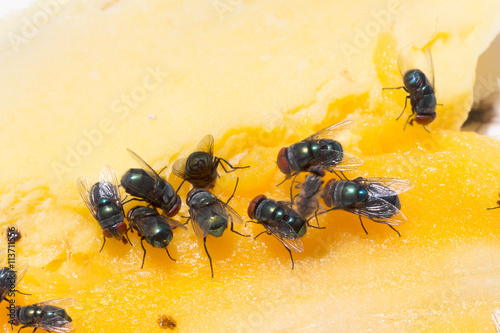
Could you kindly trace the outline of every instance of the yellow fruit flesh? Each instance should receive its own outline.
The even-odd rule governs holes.
[[[436,5],[427,0],[412,5],[402,2],[388,24],[378,23],[381,32],[361,47],[356,44],[357,28],[362,30],[378,22],[371,13],[389,12],[389,3],[297,2],[232,2],[233,10],[220,11],[219,2],[185,2],[168,6],[161,1],[72,2],[61,6],[58,13],[32,38],[1,53],[4,88],[0,95],[5,111],[0,136],[0,150],[4,159],[0,183],[0,226],[16,225],[24,236],[16,247],[17,261],[29,261],[30,269],[18,288],[33,295],[16,298],[19,305],[61,297],[74,297],[80,305],[68,309],[78,332],[159,332],[158,315],[174,317],[180,331],[436,331],[468,331],[493,330],[489,313],[500,306],[498,212],[485,209],[495,205],[499,188],[499,142],[473,134],[456,132],[470,107],[475,61],[499,29],[500,9],[497,2],[468,5],[453,2]],[[212,280],[202,241],[190,231],[177,230],[168,251],[178,262],[171,262],[164,251],[147,246],[146,266],[141,270],[142,251],[137,235],[131,236],[134,248],[109,239],[101,254],[102,232],[79,197],[74,182],[80,174],[95,179],[103,165],[111,164],[120,176],[126,169],[137,166],[124,149],[131,148],[158,170],[190,152],[204,135],[211,132],[216,140],[215,154],[250,168],[221,176],[214,191],[223,201],[229,197],[239,176],[239,185],[231,206],[245,218],[248,202],[260,193],[279,200],[287,199],[290,183],[275,187],[283,178],[276,166],[276,153],[282,148],[344,118],[355,120],[357,125],[341,140],[346,149],[366,161],[360,169],[345,174],[349,177],[392,177],[410,180],[414,188],[400,197],[408,222],[399,228],[401,238],[387,226],[365,221],[369,235],[365,235],[356,216],[338,211],[320,219],[326,230],[310,229],[302,239],[306,251],[294,254],[295,268],[292,272],[288,253],[276,239],[264,235],[254,241],[226,232],[222,238],[208,237],[207,244],[213,259],[215,276]],[[404,106],[404,91],[382,92],[382,88],[402,85],[396,62],[399,48],[412,43],[432,47],[439,112],[429,134],[420,126],[403,128],[408,109],[402,119],[395,121]],[[21,34],[23,21],[12,18],[0,31],[7,40],[11,32]],[[235,228],[256,235],[264,228],[254,225]],[[29,18],[42,9],[35,7],[22,15]],[[346,56],[347,43],[358,51]],[[122,95],[130,96],[131,102],[121,102]],[[169,175],[175,187],[180,181]],[[188,186],[179,193],[185,198]],[[151,74],[160,72],[156,82]],[[454,17],[456,8],[465,8]]]

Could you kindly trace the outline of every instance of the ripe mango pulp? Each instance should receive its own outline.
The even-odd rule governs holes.
[[[18,288],[33,295],[16,297],[19,305],[69,296],[79,300],[79,306],[68,309],[78,332],[108,332],[110,327],[122,332],[161,331],[156,319],[162,314],[174,318],[180,331],[427,331],[432,332],[493,330],[489,313],[499,306],[499,251],[498,211],[486,211],[497,202],[499,142],[475,134],[457,132],[470,107],[475,61],[500,29],[500,5],[492,0],[478,3],[385,1],[364,2],[242,1],[190,1],[176,2],[124,0],[56,2],[50,8],[37,5],[4,21],[0,31],[3,40],[1,100],[4,108],[0,136],[3,166],[0,178],[0,226],[16,225],[24,236],[16,246],[16,260],[29,262],[30,269]],[[343,119],[354,119],[357,125],[340,139],[347,150],[366,160],[361,169],[346,173],[348,177],[393,177],[411,180],[415,189],[400,196],[408,222],[399,228],[401,239],[389,227],[367,221],[365,235],[356,216],[341,212],[330,213],[320,221],[327,229],[309,231],[302,240],[306,251],[295,255],[295,270],[291,271],[288,253],[275,238],[263,236],[254,241],[227,232],[223,237],[206,240],[214,262],[215,276],[212,280],[202,241],[191,232],[177,231],[169,250],[177,262],[170,261],[165,252],[147,246],[146,264],[141,271],[142,252],[137,235],[131,237],[134,247],[110,240],[101,254],[102,233],[76,192],[75,179],[82,174],[95,180],[102,166],[112,164],[119,176],[136,165],[124,149],[131,148],[158,170],[180,157],[186,156],[207,133],[215,135],[217,155],[251,168],[221,176],[214,191],[224,201],[231,195],[237,176],[240,182],[231,206],[246,218],[247,203],[258,194],[281,200],[288,198],[289,182],[276,188],[282,177],[274,163],[279,149]],[[439,117],[430,125],[431,134],[418,125],[403,130],[404,120],[394,121],[404,107],[404,91],[382,92],[382,88],[402,85],[396,62],[399,49],[409,44],[431,47],[434,60]],[[236,228],[255,235],[264,229],[253,224]],[[180,181],[168,176],[176,186]]]

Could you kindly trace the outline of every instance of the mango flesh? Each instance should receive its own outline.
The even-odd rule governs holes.
[[[17,306],[70,296],[80,303],[68,309],[78,332],[160,332],[159,315],[172,316],[180,332],[221,331],[225,332],[370,331],[399,332],[494,331],[489,314],[500,305],[498,211],[485,209],[496,205],[499,174],[499,142],[473,133],[457,133],[470,108],[476,60],[500,29],[500,3],[491,0],[479,3],[418,1],[328,2],[312,1],[175,1],[57,1],[47,8],[39,4],[2,22],[2,115],[0,149],[3,159],[0,187],[1,228],[13,225],[20,229],[23,237],[16,245],[16,260],[31,265],[18,289],[33,295],[16,297]],[[306,251],[296,254],[293,272],[287,251],[276,239],[264,235],[254,241],[228,232],[222,237],[207,240],[216,275],[212,280],[202,241],[191,231],[177,230],[169,251],[178,262],[170,261],[165,252],[147,246],[146,264],[141,271],[142,250],[137,235],[132,235],[133,248],[110,239],[101,254],[102,231],[80,199],[74,182],[81,174],[96,181],[102,166],[110,164],[119,176],[136,165],[124,149],[133,149],[157,170],[188,154],[208,132],[216,137],[215,153],[237,165],[252,165],[247,169],[221,176],[214,191],[225,202],[239,176],[239,185],[231,205],[246,220],[247,203],[259,194],[286,201],[290,182],[276,188],[282,177],[275,164],[278,150],[342,119],[356,120],[356,126],[340,138],[346,150],[364,159],[362,168],[345,174],[349,177],[392,177],[411,180],[414,189],[400,196],[408,223],[398,227],[401,239],[387,226],[365,221],[369,235],[365,235],[356,216],[338,211],[320,219],[326,230],[310,230],[302,239]],[[397,66],[398,51],[410,44],[433,50],[439,117],[429,126],[431,133],[416,125],[403,131],[404,119],[396,120],[404,106],[404,91],[382,92],[382,88],[402,85]],[[235,229],[256,235],[264,228],[249,224]],[[176,186],[181,182],[172,175],[167,178]],[[179,193],[185,198],[188,186]],[[179,217],[187,213],[185,205]]]

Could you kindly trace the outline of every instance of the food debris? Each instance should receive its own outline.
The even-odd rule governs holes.
[[[168,329],[174,330],[177,326],[176,322],[171,316],[161,315],[160,315],[157,321],[160,327],[161,328],[165,329],[170,328]]]

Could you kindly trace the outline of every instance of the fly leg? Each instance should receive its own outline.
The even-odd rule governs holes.
[[[222,158],[218,158],[217,156],[216,168],[218,164],[220,164],[226,173],[230,173],[238,169],[243,169],[251,167],[249,166],[239,167],[234,167],[226,160]],[[226,163],[232,170],[228,171],[227,170],[222,162]]]
[[[284,183],[287,180],[292,177],[297,175],[298,173],[299,172],[294,172],[296,173],[292,173],[291,175],[285,177],[285,179],[275,186],[277,186],[277,187]]]
[[[232,194],[229,198],[226,203],[226,205],[229,204],[230,201],[234,196],[237,186],[238,186],[239,178],[237,178],[236,184]]]
[[[292,204],[293,204],[294,200],[293,193],[293,186],[299,173],[296,173],[294,177],[293,178],[290,188],[290,196]]]
[[[211,271],[211,275],[212,279],[214,277],[213,270],[212,259],[208,251],[206,244],[206,238],[207,238],[205,235],[204,240],[204,245],[205,251],[209,259]]]
[[[133,198],[128,200],[127,200],[123,202],[122,201],[122,205],[124,205],[130,202],[134,201],[138,201],[143,202],[146,200],[138,198]]]
[[[168,250],[168,248],[165,248],[166,251],[168,255],[171,260],[176,261],[176,260],[172,258]]]
[[[101,252],[102,251],[104,246],[106,242],[106,236],[105,238],[103,234],[103,238],[104,240],[102,246],[99,252]]]
[[[252,235],[246,235],[239,232],[235,230],[234,229],[234,224],[235,223],[231,222],[231,229],[230,229],[232,232],[237,234],[243,237],[249,237]]]
[[[368,233],[363,223],[361,215],[358,215],[359,219],[361,223],[361,225],[365,233],[368,235]]]
[[[141,246],[143,250],[143,258],[142,262],[141,269],[143,268],[146,254],[146,250],[143,244],[143,242],[145,238],[144,235],[141,239]]]
[[[401,236],[400,232],[393,227],[393,226],[386,222],[387,221],[382,220],[370,219],[373,221],[379,223],[385,224],[387,225],[398,234],[399,237],[401,237]]]
[[[294,261],[292,253],[290,250],[291,249],[288,249],[285,245],[285,247],[289,253],[292,264],[292,271],[294,268]]]
[[[184,178],[183,180],[176,191],[176,195],[186,180]]]

